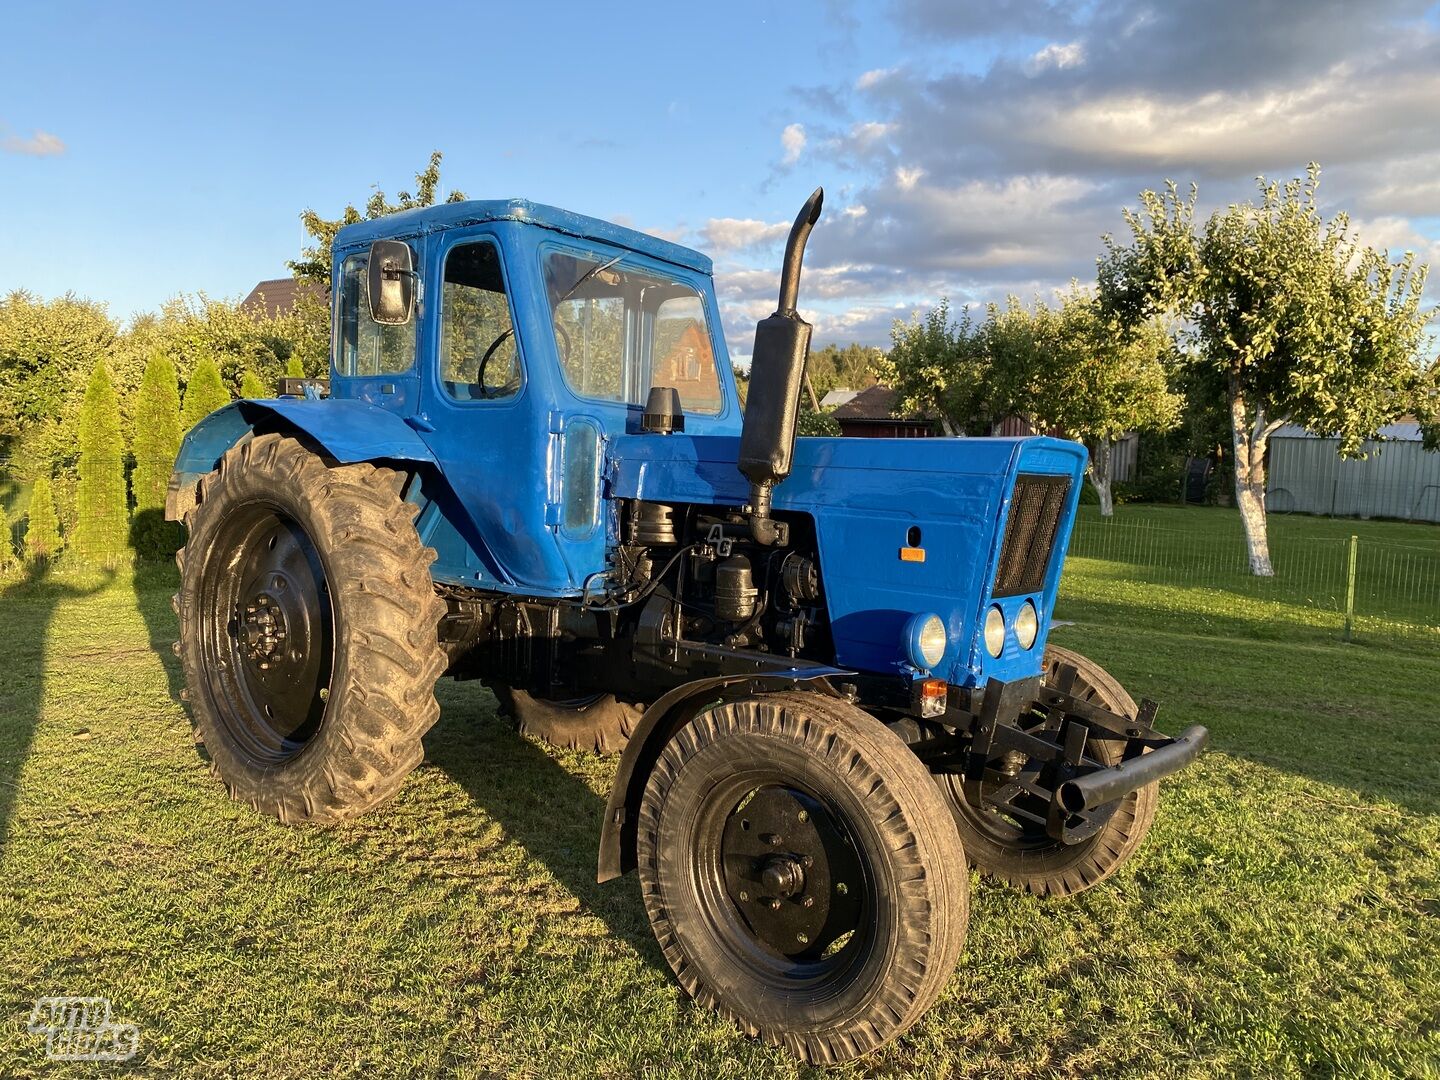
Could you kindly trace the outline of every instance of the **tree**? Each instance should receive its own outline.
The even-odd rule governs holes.
[[[231,399],[221,380],[220,373],[213,360],[204,356],[196,364],[191,373],[185,389],[181,411],[181,427],[187,432],[212,412],[228,404]]]
[[[991,368],[990,376],[1004,413],[1027,417],[1036,429],[1060,428],[1068,437],[1085,443],[1090,453],[1087,475],[1098,494],[1103,517],[1113,515],[1112,470],[1114,444],[1127,433],[1135,430],[1164,431],[1177,422],[1183,400],[1168,385],[1167,361],[1174,349],[1169,335],[1155,319],[1128,330],[1102,312],[1092,294],[1073,286],[1054,309],[1039,300],[1028,310],[1012,295],[1005,306],[991,305],[984,328]]]
[[[304,368],[299,355],[292,355],[288,361],[286,366],[285,373],[286,377],[295,378],[305,378],[305,373]]]
[[[173,555],[183,541],[178,524],[164,520],[164,508],[168,484],[181,443],[180,398],[175,367],[167,356],[155,352],[147,363],[133,410],[132,449],[135,461],[131,482],[135,505],[131,537],[137,553],[145,558],[161,558]]]
[[[1312,163],[1305,176],[1280,184],[1259,179],[1260,206],[1249,203],[1214,212],[1199,233],[1194,225],[1195,187],[1183,198],[1171,182],[1164,193],[1142,192],[1140,209],[1124,211],[1131,242],[1122,244],[1107,236],[1099,267],[1100,296],[1107,312],[1133,327],[1163,312],[1179,316],[1196,361],[1224,374],[1232,437],[1235,494],[1246,534],[1252,574],[1273,575],[1266,528],[1264,458],[1270,436],[1287,421],[1339,441],[1342,456],[1361,456],[1364,441],[1411,408],[1419,408],[1427,374],[1416,358],[1426,316],[1419,310],[1426,270],[1409,252],[1392,264],[1386,251],[1366,247],[1353,236],[1345,213],[1326,221],[1315,202],[1320,168]]]
[[[103,360],[95,364],[80,413],[77,503],[77,525],[69,547],[84,559],[113,568],[125,552],[129,529],[118,399]]]
[[[807,364],[807,375],[816,394],[820,397],[835,389],[862,390],[879,382],[878,372],[884,359],[883,350],[853,343],[842,347],[832,343],[811,352]]]
[[[25,536],[25,544],[31,560],[48,560],[58,555],[62,545],[50,478],[42,474],[33,484],[27,515],[27,528]]]
[[[247,370],[242,377],[240,388],[240,397],[244,399],[262,399],[272,396],[267,390],[260,378],[252,371]]]
[[[353,203],[346,205],[338,219],[325,219],[312,209],[307,209],[301,213],[302,224],[315,243],[302,250],[301,258],[287,264],[296,278],[315,283],[328,289],[331,277],[331,253],[335,235],[343,226],[405,210],[433,205],[440,185],[440,168],[444,154],[436,149],[430,156],[427,168],[415,175],[415,194],[402,190],[393,204],[377,186],[368,200],[363,215]],[[464,201],[466,197],[461,191],[451,191],[444,201],[451,202]]]
[[[892,347],[887,357],[876,362],[876,374],[895,391],[897,408],[914,413],[935,413],[946,434],[986,434],[993,418],[994,406],[991,393],[989,357],[982,329],[975,326],[967,309],[958,323],[951,323],[948,300],[943,297],[936,308],[907,324],[897,320],[892,329]]]

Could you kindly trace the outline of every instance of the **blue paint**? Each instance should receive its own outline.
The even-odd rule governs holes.
[[[420,538],[440,553],[432,571],[437,580],[542,597],[578,597],[587,578],[605,569],[616,538],[615,499],[741,507],[749,491],[735,465],[742,422],[706,257],[686,248],[621,227],[519,200],[445,204],[346,227],[335,240],[334,266],[381,238],[404,238],[414,249],[421,282],[415,320],[416,360],[409,370],[381,376],[348,376],[332,368],[332,399],[239,402],[213,414],[187,436],[176,469],[191,478],[209,471],[228,447],[250,430],[302,431],[340,462],[389,461],[413,474],[406,496],[419,507]],[[773,492],[776,510],[807,516],[814,522],[837,665],[850,670],[918,676],[907,655],[907,629],[917,613],[934,611],[946,624],[949,646],[932,673],[966,686],[1038,674],[1086,460],[1083,446],[1050,438],[905,440],[801,438],[792,475]],[[670,277],[695,289],[704,303],[724,404],[716,416],[688,414],[684,433],[665,436],[640,433],[641,406],[580,397],[563,377],[546,297],[542,258],[556,249]],[[496,244],[516,332],[516,357],[524,378],[517,393],[503,399],[458,400],[442,389],[439,369],[444,260],[455,245],[479,239]],[[1072,488],[1048,576],[1039,592],[992,601],[990,592],[1016,477],[1021,472],[1069,476]],[[987,655],[979,632],[989,604],[998,603],[1007,618],[1006,644],[1000,658]],[[1027,598],[1039,612],[1040,634],[1031,650],[1020,649],[1010,627]],[[920,527],[925,561],[902,560],[911,527]]]

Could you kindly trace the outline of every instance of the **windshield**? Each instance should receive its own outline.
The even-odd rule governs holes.
[[[643,405],[652,386],[674,387],[679,393],[683,409],[688,413],[715,414],[721,411],[723,400],[703,299],[693,287],[671,278],[616,263],[606,257],[551,250],[545,257],[545,281],[557,351],[568,384],[580,396]]]

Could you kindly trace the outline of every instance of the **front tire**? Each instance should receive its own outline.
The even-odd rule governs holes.
[[[947,775],[940,778],[949,798],[967,854],[977,870],[1038,896],[1070,896],[1090,888],[1112,875],[1135,853],[1152,826],[1158,804],[1158,783],[1152,783],[1125,797],[1102,828],[1079,844],[1068,845],[1050,837],[1040,825],[1003,814],[987,806],[973,806],[965,797],[961,776]],[[1050,644],[1044,654],[1045,682],[1053,682],[1063,666],[1073,666],[1078,674],[1070,692],[1077,698],[1133,719],[1138,711],[1133,699],[1106,670],[1082,655]],[[1088,750],[1103,766],[1121,762],[1121,744],[1095,739]]]
[[[179,654],[197,734],[231,796],[287,823],[339,821],[353,817],[389,798],[423,757],[421,737],[440,715],[433,686],[447,664],[436,630],[446,605],[435,594],[428,569],[437,553],[421,544],[412,522],[417,508],[402,499],[403,475],[367,464],[333,466],[294,439],[268,433],[246,439],[225,454],[216,470],[199,483],[196,505],[187,517],[190,541],[176,557],[183,576],[174,604],[180,619]]]
[[[813,1062],[840,1062],[869,1052],[908,1029],[940,993],[958,958],[967,922],[969,881],[964,853],[942,796],[927,771],[898,737],[860,709],[817,693],[788,691],[720,704],[692,719],[663,749],[645,788],[638,814],[637,851],[645,907],[662,950],[681,985],[697,1002],[721,1012],[747,1031]]]

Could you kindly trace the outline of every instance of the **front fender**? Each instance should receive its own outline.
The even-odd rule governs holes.
[[[363,401],[350,399],[275,399],[237,401],[210,414],[185,435],[174,467],[166,500],[166,518],[179,521],[194,506],[194,488],[199,479],[214,469],[225,452],[250,433],[302,433],[340,463],[384,460],[436,464],[436,459],[419,435],[396,415]]]
[[[828,680],[838,676],[853,675],[852,671],[817,664],[756,674],[733,674],[697,679],[672,688],[649,707],[632,732],[621,758],[602,822],[596,881],[604,883],[636,868],[636,820],[640,799],[652,768],[670,737],[710,702],[738,691],[751,694],[793,689],[799,682],[814,682],[819,692],[838,695]]]

